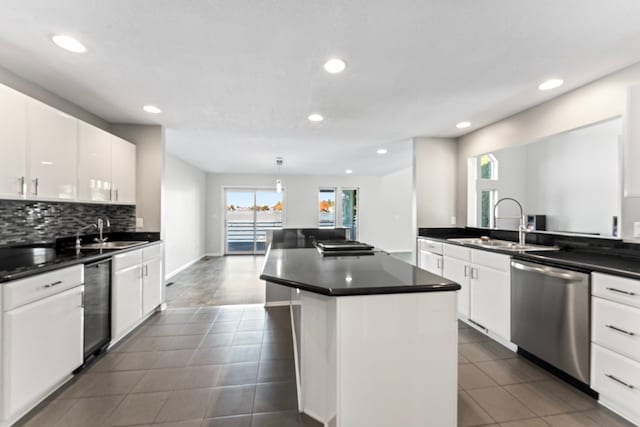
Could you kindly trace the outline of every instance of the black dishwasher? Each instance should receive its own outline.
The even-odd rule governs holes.
[[[103,351],[109,344],[111,340],[111,259],[105,260],[85,265],[84,272],[84,284],[85,288],[84,299],[84,359],[86,364],[87,360]]]

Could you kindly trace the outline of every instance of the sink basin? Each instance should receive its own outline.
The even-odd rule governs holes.
[[[136,246],[148,243],[147,241],[107,241],[109,242],[97,243],[93,243],[85,244],[81,245],[81,249],[90,250],[102,249],[109,250],[114,250],[125,249]]]
[[[559,248],[551,246],[546,246],[529,244],[521,245],[515,242],[496,239],[491,239],[485,240],[478,238],[456,238],[452,239],[447,239],[466,245],[471,245],[478,246],[489,249],[495,249],[517,251],[543,251],[558,250]]]

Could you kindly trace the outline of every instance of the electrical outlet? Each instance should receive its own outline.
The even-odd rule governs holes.
[[[450,224],[452,225],[456,225],[456,216],[451,216],[450,219]]]
[[[634,222],[634,237],[636,238],[640,238],[640,222]]]
[[[143,228],[144,227],[144,223],[143,218],[139,217],[137,217],[136,220],[136,228],[139,229]]]

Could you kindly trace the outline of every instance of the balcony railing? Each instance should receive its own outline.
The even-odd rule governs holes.
[[[267,230],[278,229],[282,228],[282,221],[259,221],[255,222],[255,227],[253,221],[232,221],[228,220],[226,224],[227,242],[227,253],[249,253],[254,252],[254,241],[255,243],[255,251],[263,253],[266,249],[266,238]]]

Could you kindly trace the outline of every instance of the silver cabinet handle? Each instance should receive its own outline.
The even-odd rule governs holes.
[[[605,376],[618,383],[630,389],[635,389],[635,386],[631,384],[625,382],[621,380],[613,375],[609,374],[605,374]]]
[[[579,273],[575,274],[562,270],[555,269],[551,267],[541,266],[534,266],[514,261],[510,262],[512,267],[522,271],[528,272],[532,272],[544,275],[555,278],[562,279],[569,281],[582,280],[584,275]]]
[[[63,283],[62,281],[57,281],[52,283],[44,285],[43,287],[45,288],[49,288],[54,287]]]
[[[630,332],[612,325],[605,324],[605,327],[609,328],[616,331],[623,333],[630,336],[635,336],[636,334],[632,332]]]
[[[465,265],[464,268],[464,277],[468,277],[468,267],[469,269],[468,265]]]
[[[39,178],[35,178],[31,181],[33,181],[34,187],[33,195],[37,196],[39,191]]]
[[[112,201],[113,201],[113,190],[111,187],[109,190],[109,200]]]
[[[637,293],[622,290],[615,288],[607,287],[606,290],[630,296],[635,296],[636,294]]]
[[[472,267],[470,270],[470,275],[471,279],[478,279],[478,269]]]
[[[149,264],[145,265],[145,276],[148,276],[148,265]]]
[[[119,199],[119,193],[117,187],[115,190],[115,201],[118,201]]]
[[[24,196],[26,192],[26,187],[25,178],[26,177],[22,176],[18,179],[20,188],[18,194]]]
[[[85,307],[85,293],[83,290],[80,295],[80,307],[83,308]]]

